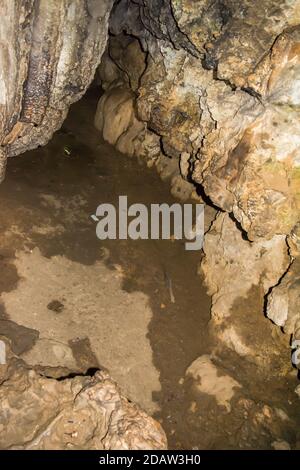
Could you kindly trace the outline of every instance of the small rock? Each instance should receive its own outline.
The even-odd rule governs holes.
[[[271,411],[270,406],[269,408],[266,404],[263,408],[263,413],[266,418],[271,419],[272,414]]]
[[[278,441],[274,441],[271,445],[275,450],[291,450],[290,444],[287,442],[283,440],[276,440]]]
[[[72,151],[71,151],[70,147],[66,146],[64,148],[64,154],[68,156],[71,156]]]
[[[57,313],[60,313],[64,308],[64,304],[57,300],[52,300],[47,306],[48,309]]]
[[[4,341],[0,340],[0,365],[5,365],[6,363],[6,346]]]
[[[285,411],[279,408],[276,408],[275,411],[277,416],[283,421],[289,421],[290,418],[289,417]]]
[[[194,379],[197,389],[201,392],[215,397],[218,405],[226,408],[227,412],[231,412],[231,407],[230,402],[234,395],[237,388],[241,388],[241,386],[235,379],[219,370],[209,355],[202,355],[191,364],[186,371],[186,375],[190,376]]]

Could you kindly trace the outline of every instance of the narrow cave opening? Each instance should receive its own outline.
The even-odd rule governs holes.
[[[276,119],[284,135],[288,110],[280,104],[269,103],[263,88],[247,93],[259,84],[257,76],[242,84],[242,75],[216,66],[228,36],[222,39],[222,31],[230,27],[236,16],[229,2],[213,2],[202,16],[189,5],[177,9],[177,2],[123,1],[97,3],[87,0],[77,5],[79,13],[67,9],[67,22],[85,21],[85,63],[76,71],[81,58],[70,56],[66,82],[59,76],[67,47],[55,62],[35,38],[32,43],[32,55],[22,87],[19,119],[12,115],[4,135],[2,150],[12,157],[22,153],[22,158],[8,158],[5,180],[0,184],[0,267],[0,403],[2,407],[0,448],[53,449],[149,449],[299,449],[300,397],[297,363],[290,360],[290,342],[297,341],[299,332],[296,314],[299,290],[297,247],[299,242],[294,205],[287,209],[280,197],[268,201],[258,216],[257,201],[242,192],[258,184],[254,193],[264,190],[255,170],[267,171],[272,185],[261,198],[278,189],[287,176],[277,162],[275,171],[269,160],[260,161],[252,148],[268,148],[268,134],[255,136],[254,127]],[[186,250],[186,239],[176,236],[176,217],[168,238],[120,236],[120,197],[127,197],[127,208],[139,203],[151,215],[151,205],[178,206],[183,214],[186,206],[204,206],[204,246],[196,250]],[[41,0],[28,27],[39,31],[49,8]],[[100,240],[98,225],[108,213],[117,217],[105,227],[113,236]],[[275,224],[274,206],[282,204],[286,217]],[[15,414],[17,400],[24,400],[24,413]],[[289,304],[286,325],[282,319],[284,302]],[[126,216],[126,232],[133,215]],[[159,7],[158,21],[152,12]]]

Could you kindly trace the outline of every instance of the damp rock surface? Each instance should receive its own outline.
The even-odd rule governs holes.
[[[141,3],[122,1],[114,8],[110,24],[113,36],[110,40],[100,68],[101,77],[108,94],[121,83],[136,94],[135,107],[136,119],[148,124],[148,130],[160,136],[163,153],[178,160],[183,152],[190,154],[190,178],[201,185],[216,206],[233,214],[251,240],[269,239],[276,234],[288,235],[299,219],[298,145],[299,139],[298,112],[299,26],[299,1],[283,2],[276,8],[277,2],[270,0],[248,2],[242,7],[234,2],[214,2],[202,1],[195,7],[192,2],[174,2],[170,0],[155,2],[149,0]],[[133,44],[127,39],[130,34],[139,39],[143,48],[136,47],[136,54],[128,67],[124,64]],[[112,76],[110,71],[113,63],[119,68],[118,77]],[[123,46],[115,52],[118,40]],[[146,68],[137,66],[144,63],[146,53]],[[136,148],[135,153],[139,154],[142,149]]]
[[[111,100],[112,95],[132,93],[132,113],[121,138],[122,145],[115,144],[120,151],[137,157],[156,167],[162,179],[169,179],[172,193],[183,201],[200,194],[209,203],[232,219],[231,240],[226,240],[226,250],[221,254],[226,261],[219,262],[205,256],[202,268],[208,278],[206,283],[213,298],[212,317],[229,317],[234,299],[243,298],[256,287],[262,288],[260,310],[297,341],[299,334],[299,273],[298,264],[288,247],[288,241],[298,224],[300,211],[299,182],[299,73],[300,21],[298,0],[278,2],[273,0],[237,2],[229,0],[212,2],[208,0],[198,2],[167,0],[146,0],[139,2],[122,0],[113,7],[110,23],[111,34],[99,70],[99,76],[105,90],[99,104],[103,126],[98,128],[105,139],[105,128],[118,120],[116,114],[112,117],[102,104]],[[239,338],[233,325],[224,335],[225,342],[244,355],[250,351]],[[210,251],[209,240],[217,241],[216,226],[211,226],[207,235],[206,250]],[[136,54],[129,63],[127,59],[134,46]],[[232,253],[239,246],[231,267]],[[149,140],[160,145],[148,147]],[[248,241],[237,241],[243,235]],[[119,118],[127,118],[122,110]],[[226,231],[226,223],[219,231]]]
[[[70,105],[82,96],[91,82],[106,44],[109,14],[113,3],[113,0],[104,0],[98,3],[91,0],[64,0],[59,2],[42,0],[37,2],[31,0],[27,2],[16,0],[11,1],[3,0],[0,5],[5,24],[0,33],[1,49],[0,64],[2,76],[2,85],[0,91],[0,107],[1,125],[0,129],[1,151],[1,176],[3,180],[6,158],[47,143],[55,131],[60,128],[66,117]]]
[[[111,450],[166,449],[167,443],[165,435],[160,425],[150,417],[136,405],[130,402],[124,397],[116,384],[106,372],[98,371],[93,377],[85,376],[58,379],[46,377],[26,367],[22,361],[12,358],[9,364],[0,366],[0,425],[1,431],[0,448],[5,449],[48,450],[76,450],[80,449],[99,450]]]
[[[295,391],[297,370],[290,365],[290,336],[296,358],[299,351],[299,93],[299,0],[247,0],[242,4],[233,0],[191,2],[186,0],[61,1],[4,1],[0,2],[7,20],[0,33],[2,82],[0,89],[0,176],[3,180],[6,158],[46,144],[65,119],[70,105],[82,96],[93,79],[105,91],[80,105],[68,119],[64,127],[45,148],[23,156],[24,162],[9,164],[10,175],[1,187],[1,295],[0,313],[2,332],[12,343],[12,348],[33,370],[27,374],[34,382],[44,370],[53,386],[65,381],[54,381],[71,372],[77,376],[65,384],[88,383],[94,405],[99,383],[110,379],[102,372],[90,379],[82,375],[92,368],[108,369],[128,396],[161,421],[173,448],[260,448],[295,449],[299,447],[299,401]],[[97,243],[91,217],[100,201],[117,202],[117,195],[125,190],[135,201],[143,195],[148,202],[174,202],[165,187],[161,194],[156,178],[138,163],[154,168],[171,189],[171,194],[182,201],[205,202],[206,213],[204,253],[185,254],[180,240],[172,240],[167,246],[153,241],[133,246],[123,239],[119,245]],[[53,440],[43,435],[36,445],[65,446],[68,439],[53,422]],[[116,422],[117,438],[110,446],[139,445],[130,434],[126,443],[121,439],[123,420]],[[90,425],[73,437],[83,448],[89,438]],[[73,399],[72,409],[82,405],[90,420],[84,389],[80,389],[80,405]],[[100,435],[95,446],[106,445]],[[211,307],[204,287],[213,298]],[[102,142],[103,137],[115,150]],[[54,392],[54,404],[60,401]]]
[[[176,176],[177,165],[167,156],[158,167],[165,181],[145,165],[138,165],[136,159],[127,157],[99,139],[99,134],[93,123],[100,89],[93,89],[79,102],[73,106],[63,127],[46,146],[27,152],[21,159],[9,159],[7,177],[0,187],[2,225],[0,259],[2,276],[0,282],[1,297],[0,308],[1,321],[11,324],[11,330],[5,330],[14,352],[27,364],[25,377],[32,371],[34,383],[53,387],[51,406],[60,401],[59,387],[68,387],[87,384],[90,390],[99,390],[103,381],[95,372],[100,369],[101,375],[109,373],[108,383],[116,381],[124,396],[161,424],[167,436],[169,448],[180,449],[249,449],[270,449],[273,442],[283,440],[295,449],[299,440],[299,398],[295,392],[298,383],[290,363],[289,346],[278,341],[270,321],[262,316],[260,302],[263,291],[250,289],[245,298],[232,297],[230,324],[225,316],[219,330],[212,326],[210,311],[210,299],[207,295],[202,271],[196,272],[203,252],[185,252],[183,240],[97,240],[96,228],[91,216],[102,201],[112,203],[117,207],[119,194],[128,194],[128,203],[180,203],[170,195],[169,181]],[[67,441],[87,449],[86,437],[95,424],[87,403],[87,431],[71,437],[61,434],[61,420],[52,440],[44,435],[41,445],[65,446]],[[218,231],[220,254],[224,248],[222,237],[236,237],[237,246],[246,243],[248,258],[267,267],[267,252],[261,258],[253,245],[242,238],[232,219],[223,224],[228,230],[227,234]],[[206,231],[223,218],[212,207],[205,206]],[[108,445],[124,446],[121,419],[116,430],[117,443]],[[26,416],[31,416],[34,429],[39,427],[39,419],[29,406]],[[130,423],[130,429],[136,430],[135,419],[141,424],[139,412]],[[200,364],[194,377],[186,372],[194,365]],[[262,280],[266,285],[274,279],[267,272]],[[25,445],[15,433],[16,441],[10,445]],[[73,420],[75,403],[72,395],[70,403]],[[238,352],[231,347],[233,338],[239,346]],[[20,412],[16,399],[12,407],[15,413]],[[76,433],[71,422],[66,433]],[[141,445],[135,439],[130,437],[131,445]],[[141,447],[147,447],[149,441],[143,439]],[[26,348],[20,348],[20,335]],[[70,156],[65,153],[65,146],[70,150]]]

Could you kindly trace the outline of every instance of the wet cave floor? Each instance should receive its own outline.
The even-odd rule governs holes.
[[[210,303],[203,282],[197,271],[202,253],[184,250],[184,241],[124,240],[100,241],[96,236],[96,224],[91,218],[99,204],[106,202],[118,205],[118,195],[128,195],[128,203],[177,203],[170,194],[169,182],[162,182],[156,172],[119,153],[101,140],[93,124],[96,102],[95,91],[91,91],[78,103],[72,106],[67,120],[48,145],[9,160],[6,179],[0,187],[0,260],[1,278],[0,333],[10,338],[14,352],[32,366],[59,367],[80,372],[93,368],[107,368],[127,396],[160,421],[167,435],[170,448],[187,449],[242,448],[269,448],[274,440],[284,439],[295,447],[299,441],[299,400],[293,391],[297,384],[295,376],[266,379],[258,374],[255,364],[240,364],[236,356],[228,353],[221,370],[225,374],[239,376],[240,387],[235,387],[231,405],[222,406],[213,395],[199,391],[193,379],[186,375],[186,370],[199,356],[211,354],[213,346],[209,335]],[[170,296],[170,280],[174,297],[173,302]],[[274,420],[267,425],[261,423],[272,419],[274,413]]]

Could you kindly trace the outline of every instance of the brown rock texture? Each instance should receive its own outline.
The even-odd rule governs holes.
[[[213,317],[216,318],[216,296],[222,298],[222,291],[231,293],[220,311],[220,316],[227,317],[233,300],[245,296],[245,286],[262,285],[264,294],[273,298],[280,288],[286,292],[286,278],[294,293],[298,288],[298,276],[295,272],[296,262],[288,251],[286,237],[292,233],[300,219],[299,88],[300,64],[300,1],[251,0],[242,3],[231,0],[194,2],[189,0],[122,0],[114,6],[110,23],[111,36],[100,69],[101,78],[106,94],[115,95],[118,87],[123,87],[123,93],[132,92],[133,118],[122,136],[120,150],[126,153],[145,157],[145,135],[154,135],[160,150],[154,153],[154,161],[162,177],[171,179],[172,193],[176,194],[181,175],[187,185],[199,185],[214,205],[229,214],[236,223],[224,215],[224,224],[218,228],[219,237],[229,243],[227,227],[231,224],[230,235],[232,240],[238,239],[239,252],[235,254],[233,290],[231,283],[232,273],[225,268],[225,279],[223,273],[223,265],[215,263],[207,242],[204,248],[207,252],[203,266],[209,291],[213,293]],[[243,287],[238,273],[244,271],[248,255],[253,262],[253,273],[246,279]],[[298,318],[297,301],[290,301],[286,318]],[[267,282],[261,280],[266,277],[266,261],[273,256],[275,260],[267,270],[274,273]],[[194,192],[192,187],[179,190],[184,201]],[[102,117],[108,127],[116,120],[111,118],[102,107]],[[297,322],[293,320],[285,330],[294,334]],[[141,132],[134,122],[145,123]],[[258,261],[262,249],[269,253]],[[210,234],[215,243],[215,226]],[[222,259],[227,263],[225,247]],[[288,277],[283,276],[290,269]]]
[[[265,293],[279,281],[282,273],[288,268],[290,261],[288,254],[288,248],[285,241],[285,236],[277,235],[270,240],[263,240],[256,243],[252,243],[243,238],[242,234],[236,227],[235,221],[230,218],[227,213],[219,213],[210,230],[206,235],[204,247],[205,257],[202,264],[206,282],[213,299],[212,314],[216,320],[222,319],[228,315],[238,294],[245,297],[252,286],[261,285]]]
[[[70,105],[82,96],[91,82],[106,45],[108,21],[113,0],[104,0],[100,2],[93,0],[63,0],[59,2],[52,0],[30,0],[25,2],[20,0],[1,0],[0,5],[1,16],[6,18],[0,33],[0,63],[1,75],[0,98],[0,122],[1,155],[0,172],[3,180],[6,157],[17,155],[25,151],[47,143],[54,132],[62,125]]]
[[[291,258],[291,262],[288,269],[286,270],[279,283],[272,289],[268,298],[267,311],[267,316],[277,325],[283,328],[284,332],[292,336],[292,349],[297,350],[295,353],[294,365],[300,368],[300,358],[299,354],[300,348],[300,297],[299,293],[300,289],[300,225],[298,224],[288,238],[288,245]]]
[[[163,179],[171,179],[171,193],[186,201],[198,190],[211,206],[221,211],[207,227],[202,268],[208,290],[212,297],[212,319],[220,340],[228,348],[258,364],[263,358],[256,352],[268,343],[262,334],[256,342],[255,330],[258,324],[241,302],[258,292],[259,296],[258,309],[263,310],[263,298],[267,316],[299,344],[300,338],[299,298],[300,144],[299,108],[300,100],[300,0],[246,0],[242,3],[235,0],[78,0],[0,0],[0,12],[4,20],[0,32],[0,140],[0,181],[4,177],[6,158],[47,143],[64,121],[70,105],[85,93],[103,56],[96,75],[105,91],[98,104],[95,125],[104,138],[124,154],[137,157],[156,167]],[[99,371],[93,376],[53,379],[29,368],[14,357],[7,367],[2,365],[0,384],[0,412],[1,448],[24,449],[162,449],[166,447],[166,439],[159,425],[136,406],[125,399],[116,385],[105,372]],[[243,325],[249,326],[248,342],[244,342]],[[206,357],[204,371],[215,373]],[[274,448],[284,448],[285,442],[274,442]],[[108,26],[111,34],[107,48]]]
[[[105,450],[148,450],[166,449],[167,445],[166,438],[161,426],[136,405],[130,402],[124,397],[114,381],[109,376],[106,372],[98,371],[93,377],[87,376],[79,376],[56,379],[47,377],[30,368],[17,358],[11,356],[7,365],[0,365],[0,449],[23,450],[74,450],[78,449]]]
[[[195,3],[188,1],[150,1],[136,2],[122,1],[114,8],[110,29],[117,35],[110,38],[108,52],[101,66],[103,83],[111,88],[121,83],[136,93],[135,112],[137,119],[146,123],[149,130],[160,136],[163,152],[169,157],[179,159],[182,153],[189,153],[190,177],[196,183],[200,183],[215,205],[228,212],[232,212],[250,239],[271,238],[276,234],[289,234],[298,221],[300,212],[299,183],[299,128],[298,124],[299,104],[298,82],[299,68],[299,2],[282,2],[279,7],[275,1],[248,2],[242,7],[235,2],[211,2],[207,0]],[[141,46],[134,40],[123,34],[124,30],[139,36]],[[105,76],[104,69],[112,73],[113,63],[120,73],[114,76]]]

